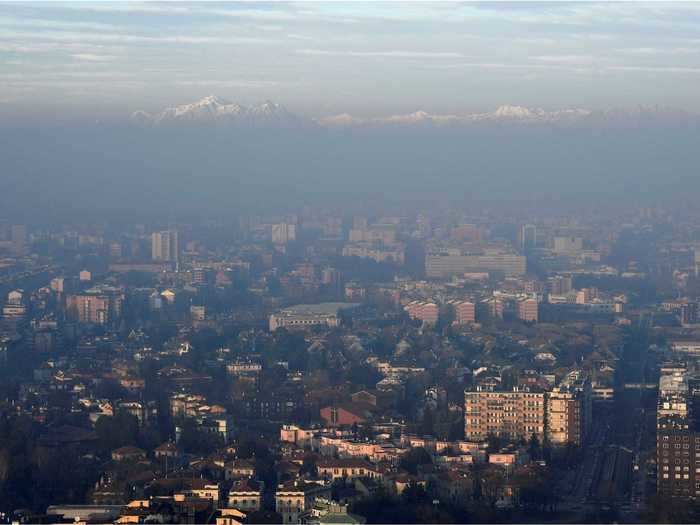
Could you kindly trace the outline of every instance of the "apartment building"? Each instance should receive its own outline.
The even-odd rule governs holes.
[[[69,295],[66,299],[66,308],[68,315],[81,323],[86,323],[102,325],[110,323],[121,316],[122,308],[124,300],[124,293],[119,289],[108,287],[100,287],[87,290],[83,294]]]
[[[464,410],[465,426],[465,439],[478,441],[483,440],[492,434],[514,440],[521,439],[529,439],[533,434],[542,442],[545,436],[546,408],[546,393],[514,388],[511,392],[478,388],[474,391],[465,391],[465,406]]]
[[[494,271],[503,272],[507,277],[524,275],[526,271],[526,257],[512,254],[457,255],[451,254],[428,254],[425,261],[426,275],[431,278],[445,278],[454,275],[459,275],[470,272]]]
[[[697,382],[684,370],[673,370],[668,373],[662,372],[659,383],[659,393],[657,405],[657,493],[660,497],[679,499],[700,499],[700,429],[694,412],[693,393],[697,389],[690,385]]]
[[[526,322],[538,322],[538,302],[536,298],[524,298],[526,299],[521,299],[516,302],[516,314],[519,319]]]
[[[547,434],[549,442],[553,445],[563,446],[569,443],[580,446],[584,443],[590,430],[592,419],[592,388],[589,379],[585,376],[576,371],[570,374],[555,388],[547,396]]]
[[[428,324],[433,324],[437,323],[439,315],[439,308],[437,304],[431,301],[412,301],[404,306],[404,309],[412,319],[420,320]]]
[[[474,303],[469,301],[459,300],[451,300],[447,302],[447,304],[453,306],[455,315],[454,324],[461,325],[469,324],[475,322],[476,312]]]

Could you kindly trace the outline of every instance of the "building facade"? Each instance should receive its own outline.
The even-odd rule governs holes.
[[[510,391],[482,390],[477,387],[477,391],[469,391],[465,392],[464,418],[465,422],[465,439],[478,441],[484,440],[490,435],[501,436],[512,440],[523,439],[528,439],[534,434],[542,443],[545,436],[546,402],[545,393],[514,389]]]
[[[179,254],[179,249],[178,232],[173,230],[165,230],[167,231],[153,232],[151,238],[151,246],[152,260],[157,261],[166,261],[177,262]]]
[[[444,278],[469,272],[494,271],[503,272],[507,277],[524,275],[526,271],[526,257],[520,255],[510,254],[474,255],[430,254],[426,256],[426,275],[431,278]]]

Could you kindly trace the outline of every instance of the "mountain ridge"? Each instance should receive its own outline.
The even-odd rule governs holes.
[[[548,124],[634,124],[650,120],[666,122],[700,122],[700,116],[681,110],[658,106],[639,106],[633,109],[592,110],[580,108],[568,108],[557,110],[547,110],[540,108],[505,104],[489,112],[458,114],[435,114],[423,110],[380,117],[360,117],[345,113],[312,119],[306,118],[289,111],[281,104],[268,100],[256,105],[247,106],[230,102],[214,95],[210,95],[192,103],[169,107],[155,114],[139,110],[131,114],[130,121],[143,126],[162,126],[188,124],[222,124],[258,127],[279,127],[318,126],[332,128],[429,125],[444,126],[454,126],[495,123]]]
[[[187,123],[192,124],[213,124],[217,123],[255,125],[302,125],[306,119],[288,111],[285,107],[277,103],[267,100],[258,105],[246,106],[230,102],[214,95],[209,95],[195,102],[166,108],[158,113],[152,114],[140,110],[132,113],[131,120],[138,124],[158,126]]]

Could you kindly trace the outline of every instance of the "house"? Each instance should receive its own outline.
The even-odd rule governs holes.
[[[302,514],[299,519],[300,523],[311,525],[316,525],[335,524],[339,523],[351,525],[361,525],[367,522],[363,516],[349,513],[347,504],[343,504],[318,497],[310,509]]]
[[[333,480],[339,479],[374,478],[378,478],[380,475],[377,469],[370,463],[362,459],[358,458],[336,459],[331,458],[327,459],[322,459],[317,462],[318,476]]]
[[[176,294],[173,290],[167,289],[162,292],[161,293],[160,295],[167,303],[172,304],[175,302],[176,298]]]
[[[359,402],[368,404],[373,406],[377,406],[377,395],[371,391],[365,390],[361,390],[351,395],[352,402]]]
[[[275,506],[276,512],[282,516],[284,524],[297,523],[301,514],[311,508],[318,498],[323,498],[330,499],[331,493],[331,486],[322,482],[312,482],[298,480],[279,485],[275,495]]]
[[[245,520],[247,515],[239,510],[235,508],[223,508],[218,510],[215,523],[218,525],[241,525]]]
[[[230,416],[222,415],[215,416],[213,415],[207,415],[197,419],[199,429],[206,432],[217,435],[222,439],[224,443],[228,443],[231,441],[233,433],[233,420]],[[218,405],[213,405],[212,408],[214,408]]]
[[[377,407],[361,402],[354,402],[341,405],[333,405],[324,407],[320,411],[320,416],[328,426],[350,426],[363,423],[372,417],[373,410]]]
[[[488,456],[488,463],[501,466],[510,472],[515,466],[524,464],[529,461],[529,456],[524,449],[511,449],[507,448],[495,453],[490,453]]]
[[[314,430],[310,429],[304,429],[295,425],[282,425],[280,432],[280,442],[293,443],[297,446],[302,448],[306,446],[310,446],[314,435]]]
[[[150,510],[150,501],[147,499],[138,499],[129,501],[122,509],[119,516],[114,523],[121,524],[135,524],[140,523],[149,512]]]
[[[427,482],[407,473],[400,473],[391,479],[391,486],[396,494],[400,495],[411,485],[415,485],[423,487],[425,489],[427,486]]]
[[[297,463],[289,461],[283,460],[278,462],[276,467],[278,478],[280,482],[284,482],[288,480],[294,480],[300,476],[301,469],[301,465]]]
[[[191,489],[188,491],[187,495],[204,500],[210,500],[217,507],[220,497],[220,487],[218,483],[212,483],[204,479],[193,480]]]
[[[180,458],[181,454],[176,444],[170,441],[167,441],[160,445],[154,450],[154,454],[157,459],[172,458]]]
[[[439,472],[435,477],[434,482],[436,494],[441,502],[452,504],[463,504],[465,500],[473,495],[474,485],[471,473],[467,471],[454,469]]]
[[[242,459],[238,459],[225,464],[225,479],[227,480],[239,478],[252,478],[255,473],[255,467],[253,463],[247,460]]]
[[[129,461],[135,461],[144,460],[146,457],[146,452],[138,447],[130,446],[126,446],[113,450],[111,455],[113,460],[118,462]]]
[[[124,377],[119,380],[119,383],[122,387],[131,392],[137,392],[145,390],[145,379],[137,377]]]
[[[254,481],[249,479],[244,479],[234,483],[228,494],[228,507],[237,509],[243,512],[252,512],[259,511],[261,507],[262,493],[260,485]]]

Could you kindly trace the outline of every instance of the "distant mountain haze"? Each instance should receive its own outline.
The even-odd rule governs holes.
[[[167,108],[153,115],[140,110],[131,114],[131,121],[141,125],[204,124],[222,124],[252,126],[293,126],[304,125],[341,126],[404,125],[422,124],[451,125],[462,125],[501,122],[603,124],[641,122],[646,120],[676,122],[700,121],[700,116],[680,110],[661,107],[639,107],[632,110],[615,109],[608,111],[596,111],[579,108],[572,108],[550,111],[544,109],[510,105],[503,105],[491,112],[464,114],[434,114],[421,110],[406,114],[401,114],[384,117],[357,117],[346,113],[313,119],[304,118],[289,111],[282,105],[268,100],[258,105],[246,106],[230,102],[211,94],[193,103]]]
[[[239,105],[211,96],[191,104],[168,108],[154,115],[137,111],[127,123],[69,124],[52,123],[0,126],[0,155],[3,160],[0,181],[0,214],[18,216],[29,222],[32,217],[78,215],[82,213],[167,215],[175,209],[179,214],[216,215],[294,210],[305,204],[328,205],[343,209],[390,206],[396,202],[442,200],[504,203],[512,201],[541,202],[543,206],[565,203],[618,206],[691,199],[700,188],[698,180],[700,125],[697,115],[660,108],[599,112],[576,109],[550,111],[506,105],[491,113],[471,115],[432,115],[422,112],[390,117],[358,118],[347,115],[307,120],[271,101],[255,106]]]

